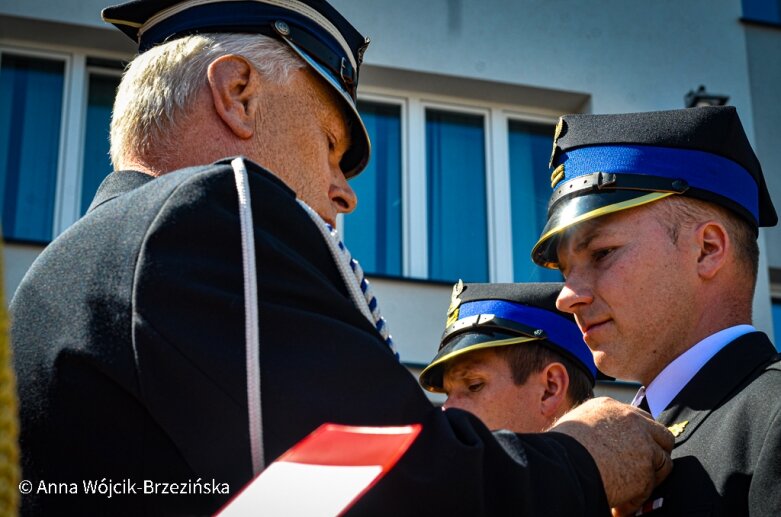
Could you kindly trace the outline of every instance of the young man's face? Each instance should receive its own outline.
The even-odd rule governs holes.
[[[687,334],[695,325],[690,316],[695,305],[697,249],[688,242],[686,229],[679,232],[678,243],[674,243],[666,227],[659,222],[657,213],[649,205],[630,209],[579,224],[564,237],[558,247],[558,257],[565,284],[557,303],[558,309],[574,314],[585,341],[592,350],[598,369],[610,375],[647,384],[680,353],[680,345],[687,343]]]
[[[451,361],[446,368],[443,379],[443,387],[448,396],[444,408],[458,408],[471,412],[481,419],[490,430],[506,429],[519,433],[543,432],[553,423],[553,418],[545,417],[540,410],[540,400],[543,395],[544,388],[530,379],[520,386],[514,383],[510,367],[505,359],[490,348],[467,353]]]

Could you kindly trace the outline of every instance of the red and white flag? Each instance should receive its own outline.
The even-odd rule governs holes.
[[[387,473],[415,440],[421,429],[419,424],[397,427],[361,427],[332,424],[324,424],[281,456],[243,489],[217,515],[221,517],[268,516],[337,516],[344,512]]]

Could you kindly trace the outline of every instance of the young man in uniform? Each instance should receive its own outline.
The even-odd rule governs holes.
[[[758,227],[776,225],[777,217],[760,167],[734,107],[702,107],[674,111],[613,115],[575,115],[562,117],[557,128],[552,159],[554,191],[549,206],[548,222],[532,254],[537,264],[560,269],[566,280],[557,307],[574,315],[599,369],[618,378],[638,381],[643,385],[635,400],[676,435],[673,476],[647,501],[642,511],[679,515],[781,515],[781,398],[781,368],[775,348],[766,335],[752,327],[752,302],[758,270]]]
[[[554,307],[563,283],[467,284],[459,281],[454,287],[445,330],[436,356],[420,375],[421,385],[430,391],[447,394],[445,409],[457,408],[469,411],[477,416],[491,429],[505,429],[520,433],[542,432],[551,427],[564,413],[593,396],[596,370],[591,353],[584,342],[572,315],[560,312]]]

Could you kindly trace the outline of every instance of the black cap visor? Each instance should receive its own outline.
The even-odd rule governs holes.
[[[441,348],[433,360],[420,374],[419,381],[424,388],[430,391],[439,393],[443,392],[443,383],[445,369],[448,362],[464,354],[478,350],[503,346],[513,345],[533,341],[540,341],[541,337],[530,336],[507,332],[499,331],[473,329],[468,332],[454,336],[446,345]]]
[[[634,190],[601,190],[593,193],[561,199],[550,209],[547,223],[532,251],[532,260],[540,266],[553,269],[559,269],[557,250],[560,236],[568,229],[578,224],[598,217],[643,205],[676,194],[675,192],[653,192]]]

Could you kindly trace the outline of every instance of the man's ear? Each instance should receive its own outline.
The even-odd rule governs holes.
[[[726,263],[732,244],[731,240],[725,228],[721,223],[711,220],[700,225],[696,228],[695,233],[696,243],[699,248],[699,253],[697,267],[698,272],[701,278],[706,279],[712,279]]]
[[[218,58],[209,65],[207,74],[209,87],[211,92],[216,113],[237,137],[247,139],[254,136],[261,84],[261,79],[260,75],[247,59],[238,55],[226,55]]]
[[[556,418],[565,412],[569,408],[565,406],[568,400],[567,395],[569,384],[569,377],[565,366],[561,363],[557,362],[549,363],[539,374],[545,386],[542,397],[540,401],[541,412],[548,418]]]

